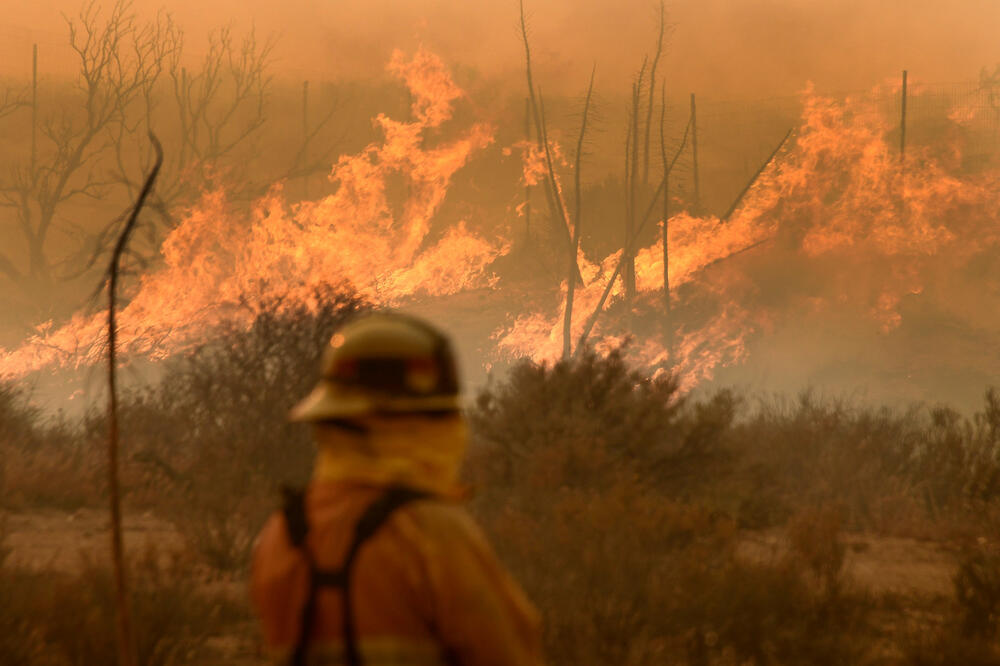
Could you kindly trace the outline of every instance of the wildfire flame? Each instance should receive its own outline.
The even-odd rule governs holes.
[[[675,321],[662,322],[663,256],[662,239],[635,254],[637,299],[626,305],[620,280],[614,285],[606,314],[600,316],[590,340],[624,340],[636,317],[653,314],[661,321],[650,337],[629,348],[634,361],[675,371],[687,389],[712,376],[715,368],[745,358],[749,337],[772,328],[780,317],[788,320],[844,303],[855,304],[872,319],[877,330],[886,335],[903,324],[899,308],[904,296],[922,293],[929,275],[963,266],[981,250],[997,245],[1000,204],[994,193],[1000,178],[994,171],[969,177],[925,150],[913,149],[904,166],[888,137],[894,128],[881,114],[872,98],[850,98],[843,102],[817,95],[809,87],[803,94],[803,112],[794,143],[756,183],[735,215],[728,221],[679,213],[669,220],[669,275]],[[770,306],[761,302],[754,276],[721,266],[723,260],[758,246],[779,246],[775,259],[790,254],[805,273],[824,270],[823,286]],[[527,313],[494,334],[500,353],[550,363],[562,355],[566,283],[555,311]],[[575,291],[572,338],[575,345],[621,257],[619,252],[593,263],[580,256],[584,284]],[[688,319],[683,307],[697,296],[698,303],[713,300],[715,314],[693,328],[676,323]],[[790,274],[784,279],[794,281],[805,276]],[[959,155],[958,146],[947,155]]]
[[[984,255],[997,256],[1000,243],[1000,172],[962,170],[960,144],[934,150],[913,145],[903,163],[891,138],[895,127],[870,96],[837,101],[805,90],[801,121],[793,139],[750,190],[729,220],[681,212],[669,218],[670,319],[663,304],[663,238],[635,253],[637,297],[628,303],[619,279],[589,338],[598,350],[626,343],[634,361],[678,374],[685,389],[712,377],[719,367],[746,359],[754,341],[799,319],[815,320],[847,308],[877,335],[892,335],[906,324],[905,306],[915,298],[931,299],[969,321],[978,315],[977,304],[963,305],[956,285]],[[162,245],[162,268],[139,279],[120,315],[120,336],[125,351],[160,359],[194,345],[211,325],[223,322],[250,324],[254,314],[240,305],[248,294],[312,305],[317,288],[349,281],[360,294],[381,305],[416,297],[438,297],[499,284],[491,263],[508,250],[509,241],[481,238],[456,219],[437,235],[431,229],[455,173],[493,140],[493,128],[480,122],[453,140],[427,148],[427,134],[451,119],[455,102],[464,96],[437,57],[420,50],[411,60],[395,52],[387,70],[407,84],[413,96],[410,121],[379,115],[373,120],[383,139],[337,161],[329,176],[337,191],[318,200],[289,204],[278,184],[245,213],[229,202],[224,190],[207,191]],[[17,350],[0,352],[0,375],[15,376],[56,364],[83,365],[99,360],[105,315],[77,315],[61,327],[47,322]],[[497,351],[489,361],[512,356],[552,362],[562,355],[566,283],[548,309],[516,313],[512,324],[493,333]],[[595,311],[622,252],[595,259],[580,251],[577,258],[582,280],[575,292],[571,335],[574,346]],[[531,142],[519,142],[503,152],[521,151],[524,185],[539,185],[549,177],[544,152]],[[400,211],[395,213],[387,193],[391,179],[402,177],[409,191]],[[571,168],[554,140],[549,151],[561,169]],[[553,175],[558,197],[563,197],[561,180]]]
[[[249,324],[251,315],[239,305],[248,294],[310,304],[318,287],[349,282],[360,294],[382,305],[416,294],[438,296],[493,283],[488,267],[507,247],[471,234],[461,220],[433,243],[428,242],[432,219],[440,208],[454,174],[493,139],[493,128],[477,123],[456,140],[431,148],[422,147],[426,133],[451,119],[455,101],[463,95],[438,57],[422,50],[409,60],[397,50],[386,69],[404,82],[413,96],[411,121],[398,121],[381,114],[373,121],[384,137],[356,154],[341,156],[328,176],[338,186],[336,192],[319,200],[289,205],[279,184],[253,206],[248,216],[231,205],[224,190],[207,192],[161,245],[162,268],[142,277],[119,316],[121,346],[127,352],[160,359],[192,345],[209,326],[225,320]],[[76,315],[64,326],[39,328],[19,349],[0,353],[0,375],[17,376],[52,365],[88,365],[100,359],[105,313]],[[410,192],[400,215],[394,215],[386,194],[388,178],[403,176]]]

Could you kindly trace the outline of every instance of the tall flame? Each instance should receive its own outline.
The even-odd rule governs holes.
[[[985,321],[979,295],[1000,294],[1000,263],[991,269],[992,283],[981,286],[984,257],[1000,256],[1000,173],[995,169],[975,172],[962,166],[960,130],[942,147],[910,147],[904,164],[892,138],[896,125],[883,116],[872,96],[836,101],[806,89],[796,137],[752,187],[730,220],[681,212],[669,219],[670,320],[663,305],[663,239],[635,252],[637,297],[629,303],[618,280],[589,337],[597,349],[605,349],[635,338],[628,347],[635,360],[662,371],[676,371],[686,389],[712,377],[719,368],[746,359],[756,340],[797,323],[847,312],[875,335],[891,336],[907,324],[907,305],[922,297],[964,321]],[[499,284],[490,267],[510,243],[473,234],[462,219],[434,225],[455,173],[494,139],[491,126],[474,124],[452,140],[429,146],[428,136],[452,119],[455,102],[464,96],[437,57],[420,50],[411,60],[395,52],[387,69],[407,85],[413,96],[410,121],[379,115],[373,120],[383,138],[355,154],[340,157],[329,175],[336,192],[318,200],[289,204],[278,184],[245,213],[231,203],[223,189],[206,192],[163,243],[161,269],[140,278],[120,315],[121,339],[128,352],[161,358],[191,346],[215,323],[250,323],[254,314],[240,306],[248,294],[310,304],[318,287],[346,282],[374,303],[393,304],[412,297],[437,297]],[[63,326],[44,324],[20,349],[0,353],[0,375],[15,376],[56,364],[84,365],[98,360],[105,316],[78,314]],[[563,353],[564,282],[558,303],[547,309],[517,312],[512,324],[495,332],[496,356],[552,361]],[[578,252],[581,281],[574,294],[573,343],[582,335],[620,258],[621,251],[599,259]],[[549,178],[546,156],[533,142],[520,142],[505,150],[522,152],[524,185],[539,185]],[[390,182],[402,178],[409,192],[401,207],[390,201]],[[555,140],[549,147],[554,163],[570,168]],[[958,109],[951,122],[973,123]],[[563,197],[562,182],[553,175],[556,196]]]
[[[629,348],[639,362],[674,370],[688,388],[712,376],[715,368],[745,358],[749,336],[772,328],[779,317],[792,318],[848,301],[868,314],[877,330],[887,334],[903,323],[899,308],[904,296],[922,293],[933,264],[938,271],[965,265],[976,253],[999,242],[1000,201],[994,194],[1000,179],[995,172],[956,175],[959,146],[951,146],[941,155],[914,149],[904,165],[888,138],[893,129],[868,96],[839,102],[817,95],[809,88],[804,92],[802,119],[792,146],[754,185],[737,213],[728,221],[679,213],[669,220],[669,272],[675,320],[664,323],[658,294],[663,288],[663,240],[635,253],[637,300],[626,305],[620,280],[614,285],[607,311],[598,318],[591,341],[622,340],[633,330],[637,318],[653,316],[660,321],[649,338]],[[566,283],[558,311],[526,313],[494,335],[501,354],[552,362],[561,356]],[[810,272],[823,271],[822,288],[801,287],[795,302],[768,303],[761,299],[754,275],[729,268],[721,261],[758,246],[778,262],[793,257],[802,274],[789,267],[783,280],[800,281]],[[597,305],[621,251],[596,262],[582,261],[584,284],[575,291],[572,336],[575,343]],[[689,300],[703,310],[706,301],[714,302],[714,317],[693,316]],[[747,271],[765,271],[750,262]],[[666,325],[670,342],[659,334]],[[767,271],[782,272],[782,267],[768,266]]]
[[[319,200],[289,205],[278,184],[246,214],[232,206],[223,190],[207,192],[162,244],[162,268],[142,277],[119,316],[122,349],[155,358],[164,357],[193,344],[207,327],[224,320],[249,323],[251,315],[239,306],[246,296],[279,297],[291,302],[309,303],[318,287],[350,282],[357,291],[377,303],[390,304],[413,294],[442,295],[492,283],[488,265],[506,249],[505,244],[476,237],[460,221],[431,243],[431,221],[440,208],[454,174],[467,163],[471,155],[492,142],[492,127],[475,123],[459,139],[431,148],[424,147],[426,130],[438,128],[453,117],[454,102],[463,95],[437,57],[422,50],[409,60],[398,50],[392,57],[387,70],[402,80],[412,93],[412,121],[398,121],[381,114],[373,121],[384,137],[356,154],[341,156],[328,176],[337,186],[336,192]],[[55,364],[86,365],[98,361],[105,314],[76,314],[64,326],[41,328],[18,349],[0,353],[0,375],[15,376]],[[400,214],[394,215],[387,196],[387,181],[392,176],[404,178],[410,192]]]

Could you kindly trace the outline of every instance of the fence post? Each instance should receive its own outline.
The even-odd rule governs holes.
[[[524,199],[525,231],[525,239],[530,242],[531,234],[531,186],[525,178]],[[526,146],[526,150],[528,150],[532,141],[531,136],[531,106],[530,97],[525,97],[525,121],[524,126]]]
[[[901,102],[901,122],[900,145],[900,162],[903,163],[905,156],[906,133],[907,99],[907,70],[902,70],[902,77]]]
[[[32,69],[32,92],[31,115],[31,177],[34,178],[36,166],[37,144],[36,138],[37,132],[37,77],[38,47],[36,42],[33,46]]]
[[[694,202],[693,206],[695,214],[699,214],[701,206],[700,199],[700,187],[698,157],[698,145],[696,103],[695,93],[691,93],[690,98],[691,131],[692,143],[693,172]]]
[[[302,102],[302,125],[303,141],[302,158],[307,170],[303,175],[303,198],[308,201],[309,195],[308,150],[309,131],[308,128],[308,103],[309,81],[305,80],[303,83]]]

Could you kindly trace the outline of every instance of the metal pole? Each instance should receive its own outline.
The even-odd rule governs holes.
[[[302,113],[303,149],[302,155],[304,164],[308,170],[308,142],[309,137],[308,124],[308,100],[309,82],[307,80],[303,82]],[[303,198],[308,200],[309,196],[309,176],[307,170],[303,175]]]
[[[903,162],[905,157],[906,131],[907,99],[907,70],[903,70],[902,75],[901,106],[901,123],[900,146],[900,161]]]
[[[524,191],[525,231],[526,240],[530,241],[531,235],[531,188],[526,179]],[[525,102],[525,141],[529,146],[531,142],[531,102],[530,97],[526,97]]]
[[[38,50],[37,43],[33,45],[32,72],[32,94],[31,133],[31,173],[33,179],[36,167],[37,145],[36,137],[37,133],[37,74]]]
[[[695,94],[691,93],[690,98],[691,136],[693,167],[694,202],[693,206],[696,214],[700,212],[701,205],[700,198],[700,184],[699,177],[697,127],[696,102]]]
[[[629,302],[636,294],[635,258],[629,244],[635,229],[635,220],[639,166],[639,108],[641,97],[640,89],[642,76],[641,69],[639,80],[633,87],[631,135],[631,164],[628,181],[629,194],[628,212],[624,248],[626,264],[623,276],[626,298]]]

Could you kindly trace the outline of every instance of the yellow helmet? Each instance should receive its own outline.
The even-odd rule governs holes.
[[[291,410],[292,421],[330,421],[376,414],[435,413],[457,411],[460,407],[459,390],[455,360],[448,338],[428,323],[411,316],[394,313],[379,313],[360,317],[343,326],[332,338],[323,355],[321,380],[313,391]]]

